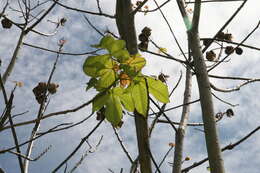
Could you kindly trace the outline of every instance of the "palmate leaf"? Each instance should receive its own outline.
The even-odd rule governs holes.
[[[116,94],[114,94],[113,89],[111,92],[110,90],[107,101],[105,105],[106,106],[105,115],[106,119],[114,126],[117,126],[120,122],[122,118],[122,107],[121,105],[119,96]]]
[[[133,98],[132,100],[131,92],[130,94],[129,90],[124,89],[120,87],[117,87],[113,89],[114,92],[113,93],[119,97],[122,104],[127,111],[133,112],[135,108]]]
[[[161,81],[153,78],[151,77],[146,77],[147,82],[148,86],[149,93],[153,95],[157,100],[163,103],[168,103],[169,101],[169,94],[167,86]]]
[[[99,110],[105,105],[108,100],[109,96],[107,92],[103,93],[99,93],[95,98],[92,103],[92,112],[98,111]]]
[[[115,52],[112,54],[120,63],[124,63],[126,61],[130,58],[130,55],[127,50],[123,49],[121,50],[119,50]]]
[[[100,42],[99,45],[94,45],[94,47],[99,48],[107,49],[108,50],[110,54],[114,56],[114,53],[120,50],[125,49],[126,44],[124,40],[116,40],[110,35],[106,35],[108,36],[103,37]]]
[[[142,58],[140,54],[137,54],[133,56],[126,61],[125,64],[129,65],[131,69],[132,69],[136,72],[138,72],[145,66],[146,62],[146,61],[143,57]]]
[[[96,86],[98,80],[95,78],[91,78],[87,84],[86,91],[87,91],[91,88]]]
[[[136,111],[146,117],[147,116],[147,112],[148,100],[147,89],[146,84],[144,79],[140,79],[139,81],[135,81],[135,82],[136,83],[129,87],[133,87],[132,88],[131,94],[134,101],[134,104]]]
[[[98,77],[99,71],[104,68],[105,68],[107,63],[110,59],[110,55],[106,54],[105,55],[93,56],[89,56],[85,61],[83,65],[83,70],[85,73],[87,75],[96,78],[94,77]]]
[[[116,78],[116,74],[114,70],[112,69],[104,69],[102,70],[101,70],[99,74],[100,74],[100,78],[97,82],[96,87],[96,89],[105,89],[109,87],[115,82]]]

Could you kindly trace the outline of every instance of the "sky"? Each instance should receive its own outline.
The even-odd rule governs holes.
[[[48,52],[23,45],[15,67],[5,86],[9,95],[14,85],[14,81],[24,82],[24,87],[17,88],[15,92],[13,114],[29,111],[25,114],[13,119],[16,123],[36,118],[39,105],[35,99],[32,90],[38,83],[47,81],[56,57],[55,53]],[[231,118],[224,117],[217,125],[221,146],[236,142],[252,130],[259,126],[260,116],[258,111],[260,107],[260,84],[256,82],[243,87],[238,91],[230,93],[212,92],[222,99],[237,106],[232,107],[213,97],[215,112],[223,112],[230,108],[234,110],[235,116]],[[43,37],[33,33],[27,35],[24,42],[53,50],[58,50],[57,41],[62,38],[68,40],[63,48],[64,52],[80,53],[94,50],[91,45],[98,43],[102,36],[92,29],[84,19],[82,13],[72,11],[56,6],[53,10],[36,29],[42,32],[49,33],[55,30],[55,25],[47,20],[57,21],[63,17],[68,18],[65,26],[60,28],[55,36]],[[93,98],[97,94],[95,90],[84,91],[89,78],[82,72],[82,65],[88,55],[78,56],[61,55],[55,72],[52,81],[59,84],[58,92],[52,96],[46,114],[53,112],[75,108]],[[46,135],[35,142],[32,158],[36,157],[51,145],[50,150],[36,162],[30,162],[29,172],[46,173],[51,172],[78,144],[84,136],[97,124],[96,117],[92,116],[89,120],[71,129]],[[75,171],[79,173],[107,173],[110,169],[117,173],[123,168],[123,172],[129,172],[131,164],[122,150],[110,124],[105,121],[89,139],[89,143],[94,147],[103,136],[101,144],[92,153],[88,153],[84,160]],[[227,173],[242,173],[246,172],[259,173],[260,151],[260,135],[257,133],[232,150],[223,152],[224,163]],[[170,108],[182,104],[183,98],[185,69],[179,63],[146,53],[140,53],[146,58],[147,64],[142,73],[148,75],[157,75],[161,72],[170,76],[167,82],[169,90],[175,87],[181,73],[183,77],[180,84],[171,97],[171,101],[166,108]],[[258,51],[251,49],[243,48],[244,52],[241,56],[234,54],[230,56],[229,61],[219,66],[209,73],[216,75],[260,78],[260,55]],[[148,14],[138,13],[135,20],[137,35],[146,25],[152,29],[151,39],[161,47],[166,48],[168,53],[175,57],[182,59],[181,54],[165,22],[160,13],[156,11]],[[213,37],[220,28],[239,6],[241,2],[220,3],[207,3],[202,5],[199,31],[201,38]],[[234,42],[239,42],[255,28],[260,18],[259,8],[260,4],[259,0],[250,0],[224,31],[232,33]],[[184,157],[188,156],[192,159],[183,163],[184,168],[202,159],[206,156],[204,133],[193,127],[188,127],[184,144]],[[173,128],[166,124],[159,124],[155,127],[151,140],[151,149],[157,163],[161,161],[164,155],[169,149],[168,144],[175,140]],[[2,75],[10,60],[21,30],[14,27],[7,30],[0,27],[0,56],[2,63],[0,70]],[[172,0],[166,5],[162,9],[183,49],[187,51],[187,41],[186,30],[177,6],[176,2]],[[134,120],[132,116],[124,115],[123,119],[124,124],[118,131],[131,155],[134,160],[138,154],[135,131]],[[78,122],[91,114],[91,105],[73,113],[53,117],[42,121],[40,131],[44,132],[60,123]],[[118,35],[115,20],[104,17],[87,15],[90,21],[103,32],[108,30]],[[0,167],[8,173],[15,173],[19,172],[17,157],[9,153],[0,154]],[[71,1],[62,1],[65,5],[92,11],[97,11],[96,0],[83,1],[85,0]],[[0,132],[0,150],[14,145],[10,129]],[[196,103],[191,106],[191,110],[189,122],[202,122],[200,104]],[[233,88],[242,81],[221,80],[211,78],[210,81],[220,88]],[[115,11],[115,0],[101,0],[100,4],[103,12],[113,15]],[[84,145],[68,163],[68,170],[71,170],[89,148],[88,145]],[[29,125],[16,128],[20,141],[27,141],[33,126]],[[258,29],[244,44],[254,46],[259,48],[260,30]],[[171,172],[171,166],[167,163],[172,162],[173,149],[161,167],[161,171],[165,173]],[[179,121],[181,116],[181,108],[165,112],[174,121]],[[196,77],[192,78],[192,100],[199,99]],[[17,22],[21,21],[21,16],[8,7],[7,12],[8,16]],[[207,173],[208,162],[190,171],[194,173]],[[154,2],[150,0],[147,4],[151,10],[156,7]],[[3,97],[1,92],[0,107],[0,113],[4,108]],[[11,7],[17,8],[16,0],[11,0]],[[149,50],[156,52],[159,51],[150,44]],[[6,1],[0,1],[0,11],[3,7]],[[216,43],[209,48],[212,49],[217,48]],[[22,147],[22,152],[25,152],[26,147]],[[193,8],[192,4],[186,8]],[[51,4],[47,3],[43,8]],[[213,64],[207,61],[207,65]]]

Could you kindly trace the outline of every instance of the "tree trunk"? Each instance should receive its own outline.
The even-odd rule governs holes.
[[[190,102],[191,98],[192,79],[192,75],[190,66],[187,66],[186,69],[186,80],[185,87],[183,104],[184,104],[182,112],[182,115],[179,127],[178,128],[175,138],[175,146],[174,159],[172,172],[175,173],[181,173],[181,169],[183,157],[183,147],[184,141],[185,131],[187,124],[190,111],[190,104],[186,104]]]
[[[126,42],[126,46],[130,54],[134,55],[134,54],[138,53],[136,34],[135,27],[134,19],[134,15],[131,14],[132,10],[131,4],[131,0],[117,0],[116,9],[116,22],[121,39],[125,40]],[[151,173],[152,171],[150,155],[149,150],[149,144],[148,129],[147,118],[141,115],[136,111],[134,112],[135,116],[135,121],[137,138],[139,153],[139,162],[141,166],[141,172],[144,173]]]

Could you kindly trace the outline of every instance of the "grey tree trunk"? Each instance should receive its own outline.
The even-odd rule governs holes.
[[[184,104],[182,112],[182,115],[179,127],[175,136],[175,144],[174,159],[172,172],[175,173],[181,173],[182,164],[183,156],[183,146],[184,142],[185,130],[187,126],[190,110],[190,106],[189,104],[185,105],[185,104],[190,102],[191,101],[191,97],[192,79],[192,74],[190,66],[187,66],[186,69],[186,78],[185,87],[183,104]]]
[[[216,126],[214,110],[209,79],[206,66],[201,49],[200,42],[200,38],[198,32],[200,12],[201,0],[196,0],[195,5],[193,19],[191,26],[192,26],[190,30],[188,30],[188,39],[194,60],[194,64],[197,81],[199,89],[200,100],[202,112],[202,116],[204,125],[205,136],[208,155],[211,173],[223,173],[225,172],[222,158],[221,153]]]

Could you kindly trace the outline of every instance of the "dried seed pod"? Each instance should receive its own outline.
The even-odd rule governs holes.
[[[187,161],[191,160],[191,158],[187,156],[185,159],[185,161]]]
[[[227,46],[225,49],[225,53],[228,55],[232,54],[233,52],[234,54],[234,47],[232,46]]]
[[[243,49],[239,47],[238,46],[235,50],[236,54],[241,55],[243,53]]]
[[[232,109],[227,109],[226,112],[227,117],[231,117],[234,116],[234,113]]]
[[[60,24],[62,26],[64,26],[67,20],[67,19],[63,17],[62,19],[61,17]]]
[[[211,42],[211,40],[209,39],[205,39],[204,41],[203,39],[203,44],[204,46],[208,46]]]
[[[142,33],[147,37],[150,37],[151,33],[151,29],[149,27],[145,27],[142,29]]]
[[[219,32],[216,37],[218,39],[223,39],[221,40],[225,39],[225,33],[223,32]]]
[[[139,41],[144,42],[148,42],[149,41],[147,36],[143,33],[141,33],[138,38],[139,38]]]
[[[54,83],[50,83],[48,89],[48,90],[50,93],[51,94],[55,94],[57,91],[57,87],[58,89],[59,85]]]
[[[225,34],[224,35],[224,39],[228,41],[232,41],[233,37],[231,33],[227,33]]]
[[[214,51],[212,50],[207,52],[206,53],[206,59],[209,61],[214,61],[216,59],[216,55]]]
[[[162,73],[161,72],[158,76],[158,79],[163,82],[165,83],[167,80],[168,77],[169,79],[169,76]]]
[[[142,51],[146,51],[148,48],[148,42],[142,42],[138,44],[138,48]]]
[[[3,28],[8,29],[10,29],[12,27],[12,23],[9,19],[5,18],[1,21],[1,23]]]
[[[215,116],[216,119],[218,120],[222,119],[223,115],[223,113],[222,112],[218,112]]]

